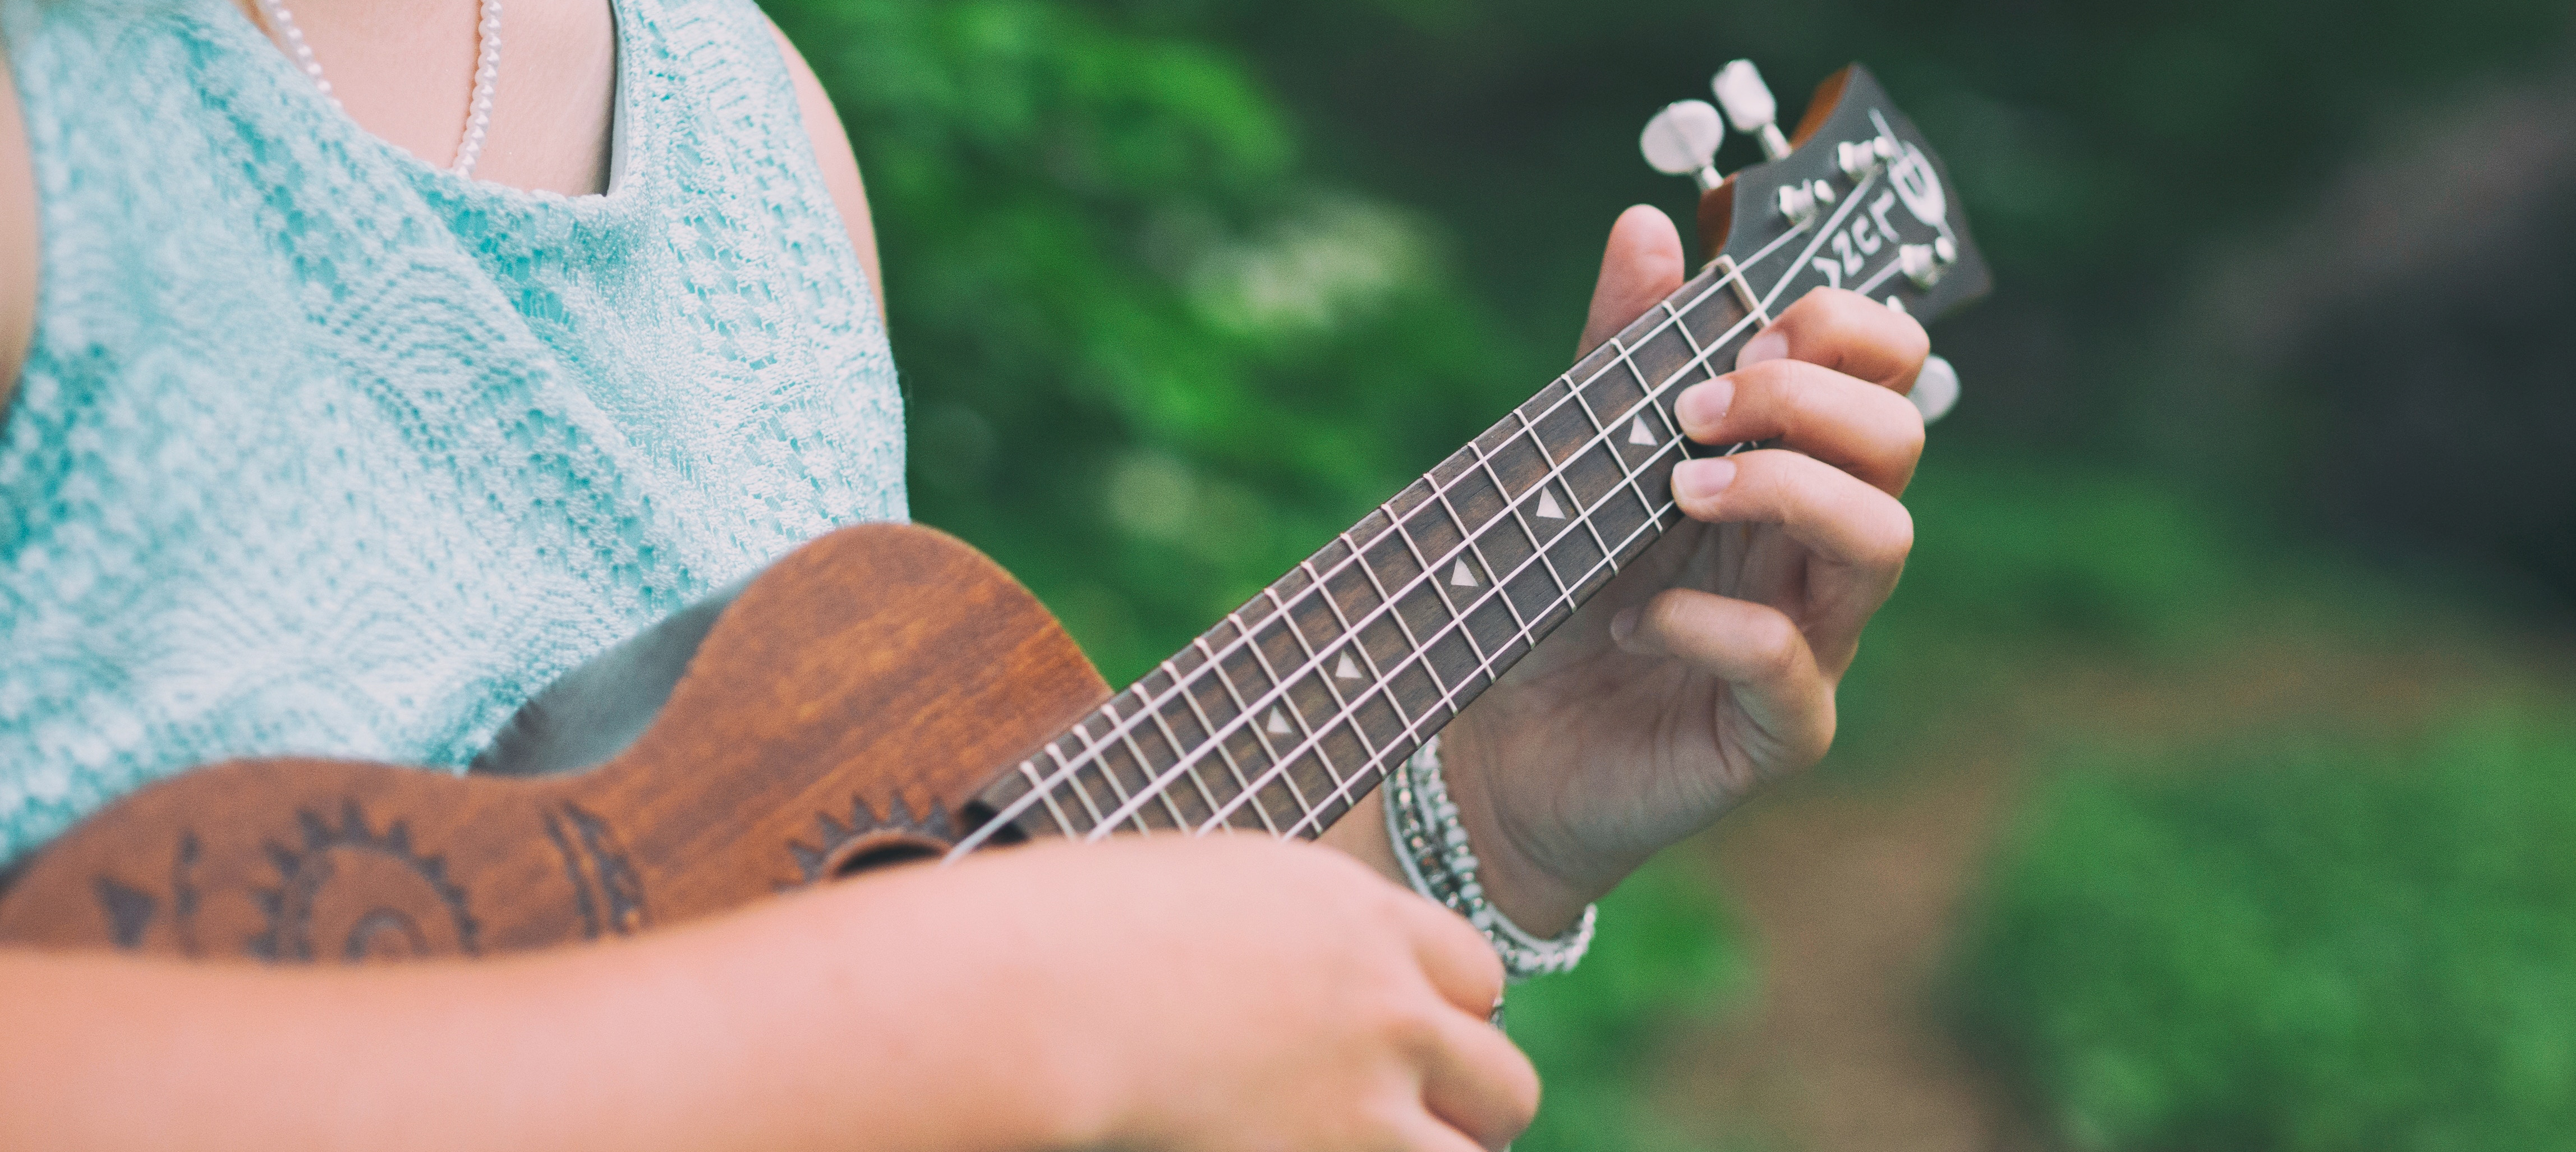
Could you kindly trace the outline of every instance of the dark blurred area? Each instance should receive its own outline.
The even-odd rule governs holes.
[[[767,0],[835,95],[871,184],[911,413],[915,513],[1001,558],[1058,611],[1114,681],[1136,676],[1567,366],[1610,221],[1641,200],[1690,220],[1693,190],[1638,161],[1639,127],[1735,56],[1755,58],[1794,117],[1808,88],[1848,61],[1867,62],[1945,156],[2000,288],[1932,335],[1967,384],[1908,497],[1920,532],[1914,563],[1842,690],[1843,731],[1829,764],[1655,864],[1605,905],[1602,946],[1582,971],[1517,993],[1513,1029],[1550,1078],[1534,1148],[2475,1150],[2576,1145],[2576,853],[2576,754],[2566,750],[2576,602],[2576,291],[2559,278],[2576,247],[2576,12],[2531,0],[2133,5],[1322,0],[1249,6],[1190,0]],[[1739,138],[1721,164],[1759,160]]]

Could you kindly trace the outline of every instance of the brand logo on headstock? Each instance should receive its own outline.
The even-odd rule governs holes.
[[[1890,168],[1889,179],[1910,213],[1920,222],[1938,228],[1946,222],[1946,195],[1937,173],[1919,147],[1909,142],[1903,145],[1902,153]]]

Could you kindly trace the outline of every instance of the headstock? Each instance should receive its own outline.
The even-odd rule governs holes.
[[[1717,109],[1696,100],[1669,106],[1650,123],[1642,142],[1651,165],[1670,174],[1694,176],[1701,186],[1700,230],[1712,260],[1730,263],[1762,311],[1773,315],[1816,287],[1855,289],[1928,322],[1986,295],[1992,278],[1968,230],[1956,190],[1938,156],[1867,70],[1855,63],[1821,85],[1794,132],[1784,136],[1776,124],[1776,105],[1751,62],[1738,60],[1719,74],[1713,86],[1728,123],[1761,142],[1767,161],[1722,178],[1712,163],[1722,138]],[[1955,396],[1955,376],[1945,363],[1929,367],[1916,400],[1934,415],[1945,375]]]

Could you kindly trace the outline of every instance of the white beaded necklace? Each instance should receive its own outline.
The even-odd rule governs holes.
[[[487,133],[502,48],[500,29],[502,0],[479,0],[477,63],[467,117],[451,171],[469,178],[482,150]],[[275,33],[297,67],[312,80],[321,94],[337,108],[341,104],[284,0],[258,0]]]

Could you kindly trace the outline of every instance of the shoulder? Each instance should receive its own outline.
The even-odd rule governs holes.
[[[773,21],[767,25],[793,80],[802,121],[828,189],[882,309],[884,285],[868,200],[850,139],[817,75]]]
[[[5,418],[32,336],[36,311],[39,268],[39,219],[32,159],[16,84],[5,55],[0,53],[0,420]]]

